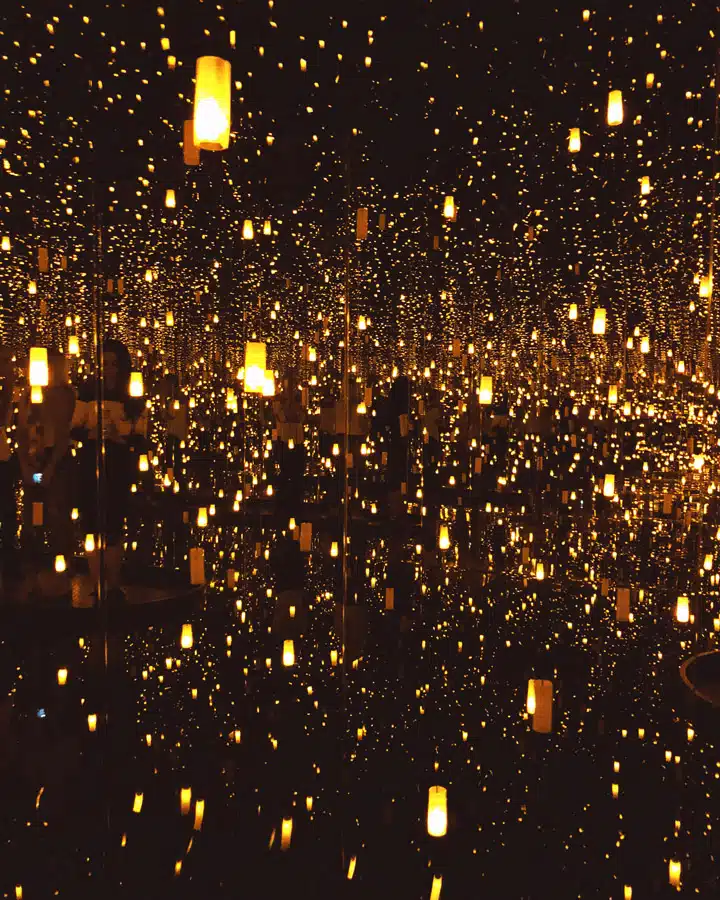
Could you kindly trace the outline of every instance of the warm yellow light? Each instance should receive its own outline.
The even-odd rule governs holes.
[[[31,386],[31,404],[39,404],[43,402],[43,388],[40,386]]]
[[[330,552],[331,557],[336,558],[338,555],[339,551],[337,542],[332,542]]]
[[[618,401],[618,386],[613,384],[609,386],[608,391],[608,405],[617,405]]]
[[[671,859],[669,862],[668,874],[669,872],[669,884],[680,891],[682,869],[681,862],[676,860]]]
[[[293,823],[292,818],[287,819],[283,819],[281,827],[281,850],[286,851],[290,846],[292,834]]]
[[[570,153],[576,153],[580,151],[581,147],[581,135],[580,128],[575,127],[570,129],[570,132],[568,141]]]
[[[192,791],[191,787],[182,787],[180,793],[180,798],[181,814],[185,815],[189,814],[192,796]]]
[[[48,350],[43,347],[33,347],[30,349],[29,370],[29,382],[32,387],[46,387],[49,383]]]
[[[534,716],[536,711],[536,702],[535,679],[529,679],[526,706],[527,714]]]
[[[207,508],[203,507],[198,508],[197,521],[197,525],[200,527],[206,527],[208,523],[208,515]]]
[[[172,310],[167,310],[165,318],[165,323],[167,327],[173,327],[175,323],[174,318],[174,314]]]
[[[1,250],[8,252],[11,250],[11,241],[8,235],[2,237]]]
[[[646,76],[646,87],[649,89],[653,87],[655,82],[655,77],[654,73],[648,73]]]
[[[569,320],[573,321],[578,319],[578,309],[577,304],[573,303],[569,307],[568,316]]]
[[[427,817],[427,830],[429,835],[433,837],[444,837],[447,833],[447,791],[445,787],[439,786],[434,786],[429,789]]]
[[[283,665],[286,667],[294,666],[295,662],[295,655],[294,642],[292,639],[284,640],[283,649]]]
[[[97,715],[93,713],[88,715],[87,720],[88,724],[88,728],[90,732],[95,732],[97,727]]]
[[[641,196],[648,196],[651,192],[651,185],[649,176],[643,176],[641,179]]]
[[[440,528],[438,540],[438,545],[439,549],[445,551],[450,548],[450,541],[449,530],[447,525],[442,525]]]
[[[641,339],[641,345],[640,349],[642,354],[648,354],[650,351],[650,340],[648,336],[646,336]]]
[[[262,389],[262,393],[264,397],[271,397],[275,395],[275,381],[274,372],[271,370],[266,370],[264,374]]]
[[[254,393],[262,393],[265,379],[266,361],[266,347],[265,343],[259,342],[247,342],[245,349],[244,374],[244,388],[245,392]]]
[[[67,567],[65,558],[63,554],[59,554],[55,556],[54,567],[56,573],[64,573]]]
[[[493,395],[493,377],[488,375],[483,375],[481,378],[479,397],[479,403],[482,405],[489,405],[492,403]]]
[[[607,113],[607,122],[610,127],[621,125],[624,119],[624,112],[622,91],[618,90],[612,90],[609,95]]]
[[[536,569],[535,576],[538,581],[544,580],[545,576],[544,564],[542,561],[538,561],[536,565]]]
[[[689,598],[686,596],[679,596],[677,600],[676,611],[676,620],[680,623],[689,623]]]
[[[455,202],[453,196],[449,195],[445,197],[443,210],[443,214],[445,218],[451,220],[455,219],[456,215],[456,211]]]
[[[192,648],[194,642],[192,624],[187,623],[182,626],[180,644],[181,644],[181,648],[186,650]]]
[[[243,221],[242,236],[243,240],[253,240],[254,236],[254,229],[252,221],[248,219]]]
[[[131,372],[130,376],[129,393],[131,397],[139,398],[144,395],[144,386],[142,372]]]
[[[95,551],[96,544],[95,543],[94,534],[88,533],[85,538],[84,547],[86,553],[91,553]]]
[[[605,497],[612,498],[615,493],[615,475],[610,473],[605,475],[603,489],[603,494]]]
[[[149,462],[147,454],[140,454],[138,462],[138,467],[140,472],[147,472],[149,469]]]
[[[75,335],[70,335],[68,339],[68,354],[72,356],[79,356],[80,351],[79,344],[79,338]]]
[[[698,455],[694,455],[693,462],[693,468],[697,471],[701,471],[704,466],[705,462],[704,455],[700,454],[696,454]]]
[[[143,803],[143,793],[136,793],[134,797],[133,806],[133,813],[140,814],[142,809]]]
[[[711,553],[707,553],[704,558],[703,567],[705,571],[711,571],[713,564],[713,556]]]
[[[267,236],[272,235],[272,226],[270,220],[265,220],[263,227],[263,234]]]
[[[176,209],[176,197],[174,189],[167,189],[165,197],[165,207],[169,209]]]
[[[594,314],[592,332],[595,335],[604,335],[606,332],[606,310],[599,307],[595,309]]]
[[[701,277],[699,288],[699,298],[706,299],[711,296],[713,285],[713,281],[710,275]]]
[[[204,56],[197,59],[193,127],[193,136],[194,146],[202,150],[217,151],[228,149],[230,136],[231,98],[231,66],[229,62],[218,57]]]
[[[68,669],[63,667],[58,669],[57,674],[57,682],[60,687],[66,685],[68,676]]]

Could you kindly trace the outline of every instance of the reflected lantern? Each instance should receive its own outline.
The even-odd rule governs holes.
[[[595,335],[604,335],[606,332],[606,310],[603,308],[596,308],[594,313],[592,333]]]
[[[228,149],[230,136],[231,76],[231,63],[218,57],[204,56],[197,59],[193,128],[194,145],[200,150],[217,151]]]
[[[618,90],[612,90],[609,95],[607,113],[607,122],[610,127],[621,125],[624,119],[624,112],[622,91]]]

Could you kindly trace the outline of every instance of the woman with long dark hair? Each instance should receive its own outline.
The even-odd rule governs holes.
[[[127,348],[118,340],[106,340],[103,346],[103,426],[105,445],[105,473],[104,522],[106,538],[105,561],[106,582],[109,595],[120,599],[120,578],[124,529],[133,475],[132,447],[144,439],[147,427],[146,403],[143,399],[130,396],[131,359]],[[73,434],[83,442],[78,452],[79,472],[79,507],[85,533],[93,535],[97,544],[100,525],[98,518],[98,485],[96,468],[98,432],[97,383],[88,382],[80,388],[73,421]],[[91,577],[98,583],[100,575],[97,549],[87,552]]]

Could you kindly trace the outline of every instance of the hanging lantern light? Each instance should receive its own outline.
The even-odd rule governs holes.
[[[139,456],[138,465],[139,471],[143,473],[149,471],[149,462],[147,454],[142,454]]]
[[[174,189],[167,189],[165,197],[165,207],[169,209],[176,209],[176,197]]]
[[[193,634],[192,625],[188,623],[182,626],[180,643],[182,649],[191,649],[194,641]]]
[[[610,385],[608,391],[608,405],[616,405],[618,402],[618,385]]]
[[[649,176],[643,176],[641,179],[641,196],[648,196],[651,192],[651,185]]]
[[[283,666],[288,667],[294,666],[295,662],[295,655],[294,642],[292,639],[284,640],[283,649]]]
[[[203,507],[198,508],[197,523],[198,527],[206,527],[208,523],[208,513],[207,508]]]
[[[689,623],[689,598],[683,595],[678,597],[676,607],[676,620],[680,623]]]
[[[456,217],[456,210],[454,198],[451,194],[445,197],[443,210],[443,214],[446,219],[455,221]]]
[[[710,297],[712,292],[713,284],[712,277],[708,275],[701,277],[699,287],[699,297],[702,299],[706,299]]]
[[[572,303],[569,307],[568,316],[569,320],[573,321],[577,320],[578,316],[578,308],[576,303]]]
[[[254,229],[252,221],[248,219],[249,220],[244,220],[242,231],[242,240],[254,240]]]
[[[272,235],[272,226],[270,220],[265,220],[263,227],[263,234],[267,236]]]
[[[60,554],[55,557],[54,565],[55,573],[64,573],[67,567],[66,564],[65,555]]]
[[[621,125],[624,119],[624,112],[622,91],[618,90],[612,90],[609,95],[607,111],[607,122],[610,127]]]
[[[245,347],[244,370],[244,391],[250,393],[262,393],[265,379],[266,361],[266,345],[262,342],[248,342]]]
[[[33,347],[30,349],[29,370],[29,382],[31,387],[43,387],[48,386],[49,382],[48,351],[43,347]]]
[[[641,339],[641,345],[640,349],[642,354],[648,354],[650,351],[650,340],[649,336],[646,336]]]
[[[438,540],[438,546],[440,550],[447,551],[450,547],[450,541],[449,530],[447,525],[441,525],[440,528]]]
[[[447,833],[447,791],[445,787],[441,786],[434,786],[429,788],[427,818],[427,831],[430,836],[439,838],[444,837]]]
[[[72,356],[79,356],[80,349],[79,346],[79,338],[75,335],[70,335],[68,338],[68,354]]]
[[[141,398],[144,394],[144,386],[142,372],[131,372],[130,376],[129,391],[130,396],[136,398]]]
[[[541,560],[536,563],[536,567],[535,576],[536,580],[541,581],[545,579],[545,575],[544,564]]]
[[[594,312],[592,333],[595,335],[604,335],[606,332],[606,309],[597,307]]]
[[[581,147],[581,135],[580,128],[576,127],[570,129],[569,140],[568,138],[569,152],[572,153],[576,153],[580,151]]]
[[[479,392],[479,403],[484,406],[487,406],[491,404],[493,399],[493,377],[488,375],[483,375],[481,378],[481,382]]]
[[[6,235],[2,237],[1,249],[6,252],[10,252],[11,248],[11,242],[9,236]]]
[[[604,476],[603,494],[606,498],[610,498],[614,497],[615,491],[615,474],[609,473]]]
[[[165,323],[167,327],[173,327],[175,323],[173,310],[167,310],[165,318]]]
[[[193,127],[193,143],[199,150],[218,151],[225,150],[229,145],[231,117],[231,66],[229,62],[218,57],[204,56],[197,59]]]
[[[87,533],[84,544],[84,549],[86,553],[92,553],[95,551],[96,547],[94,536],[92,533]]]
[[[671,859],[668,866],[669,880],[670,885],[680,891],[681,883],[682,866],[680,861]]]

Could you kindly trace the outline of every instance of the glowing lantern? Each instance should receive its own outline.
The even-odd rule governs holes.
[[[31,295],[36,295],[37,293],[37,285],[35,281],[31,280],[28,285],[28,293]]]
[[[66,561],[64,555],[60,554],[55,557],[54,567],[56,573],[64,573],[66,570]]]
[[[281,850],[286,851],[290,848],[293,824],[292,818],[288,819],[283,819],[281,827]]]
[[[650,340],[648,336],[641,338],[641,345],[640,349],[642,354],[648,354],[650,351]]]
[[[41,386],[32,386],[31,389],[31,404],[39,404],[43,402],[43,390]]]
[[[229,146],[231,111],[231,66],[229,62],[218,57],[204,56],[197,59],[193,127],[193,143],[198,149],[213,151],[225,150]]]
[[[618,401],[618,385],[610,385],[608,391],[608,405],[617,405]]]
[[[90,732],[95,732],[97,727],[97,714],[89,714],[87,718],[88,724],[88,728]]]
[[[701,471],[704,466],[705,460],[703,454],[699,454],[694,456],[693,461],[693,467],[697,472]]]
[[[439,786],[434,786],[429,789],[427,819],[427,830],[429,835],[433,837],[444,837],[447,833],[447,791],[445,787]]]
[[[85,538],[84,547],[86,553],[93,553],[95,550],[95,541],[93,533],[88,533]]]
[[[180,644],[182,649],[191,649],[193,645],[193,632],[191,624],[183,624],[181,632]]]
[[[206,527],[208,523],[208,515],[207,508],[201,507],[198,509],[197,522],[198,527]]]
[[[578,316],[578,309],[577,304],[573,303],[569,306],[568,316],[569,320],[573,321],[577,320]]]
[[[651,191],[651,187],[650,180],[649,176],[643,176],[641,179],[641,196],[645,196],[649,195]]]
[[[245,349],[244,370],[245,375],[244,380],[244,391],[252,393],[262,393],[265,378],[266,362],[266,347],[265,343],[259,342],[248,342]]]
[[[713,284],[711,276],[704,276],[700,279],[699,292],[699,297],[703,299],[707,299],[711,296]]]
[[[72,356],[79,356],[80,349],[79,346],[79,338],[75,335],[70,335],[68,339],[68,354]]]
[[[189,787],[182,787],[180,793],[180,798],[181,814],[185,815],[189,814],[192,796],[192,789]]]
[[[144,386],[142,372],[131,372],[130,376],[129,393],[131,397],[139,398],[144,395]]]
[[[493,394],[493,381],[492,376],[483,375],[481,378],[479,397],[479,404],[486,406],[492,404]]]
[[[609,95],[607,111],[607,122],[610,127],[621,125],[624,119],[624,112],[622,91],[618,90],[612,90]]]
[[[669,874],[669,883],[678,890],[680,890],[681,882],[681,875],[682,869],[681,862],[676,860],[669,860],[669,866],[668,870]]]
[[[167,189],[165,199],[165,207],[169,209],[176,209],[176,198],[174,189]]]
[[[174,313],[170,310],[166,311],[165,323],[167,327],[173,327],[175,323],[174,318]]]
[[[685,364],[683,360],[679,360],[677,364],[677,370],[678,374],[684,374],[686,369]]]
[[[330,552],[331,557],[335,558],[337,557],[339,552],[338,547],[338,543],[336,542],[332,542]]]
[[[254,229],[253,224],[251,220],[244,220],[242,231],[242,240],[254,240]]]
[[[607,473],[604,478],[603,493],[604,497],[612,498],[615,493],[615,478],[614,474]]]
[[[31,387],[46,387],[49,383],[48,353],[46,348],[40,347],[33,347],[30,349],[29,372],[29,382]]]
[[[535,576],[536,580],[540,581],[544,580],[545,576],[544,564],[542,561],[538,561],[536,565],[536,569]]]
[[[67,668],[59,668],[57,674],[57,682],[59,686],[63,686],[67,684],[68,672]]]
[[[677,600],[676,611],[676,620],[680,623],[689,623],[689,598],[686,596],[679,596]]]
[[[147,454],[140,454],[138,462],[138,467],[140,472],[147,472],[149,469],[149,462]]]
[[[267,236],[272,235],[272,226],[270,220],[265,220],[263,227],[263,234]]]
[[[713,561],[713,554],[706,554],[704,560],[703,567],[705,571],[709,571],[712,569]]]
[[[592,331],[593,335],[604,335],[606,332],[606,310],[603,308],[597,307],[594,312]]]
[[[581,147],[581,133],[579,128],[575,127],[576,128],[571,128],[568,141],[570,153],[576,153],[580,151]]]
[[[439,532],[438,545],[439,549],[445,551],[450,548],[450,541],[449,530],[447,525],[442,525]]]
[[[453,196],[449,195],[445,197],[443,210],[443,214],[446,219],[455,221],[456,216],[456,209],[454,200]]]
[[[654,73],[648,73],[646,76],[646,87],[649,89],[653,87],[655,82],[655,77]]]
[[[11,249],[11,241],[8,235],[2,237],[1,249],[6,252],[9,252]]]
[[[294,642],[292,639],[284,640],[283,649],[283,665],[286,667],[292,667],[295,663],[295,657]]]

